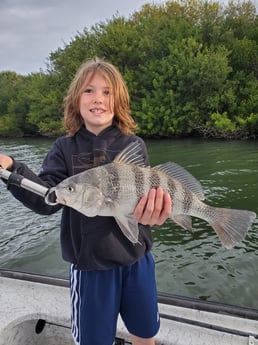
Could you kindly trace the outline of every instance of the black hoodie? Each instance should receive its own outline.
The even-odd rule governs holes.
[[[37,213],[46,215],[54,213],[63,207],[61,225],[61,246],[63,259],[76,265],[77,269],[83,270],[104,269],[108,269],[116,265],[127,265],[135,262],[151,249],[152,243],[151,227],[139,224],[139,244],[133,244],[124,236],[113,217],[105,217],[101,216],[91,217],[87,217],[69,207],[64,207],[62,205],[52,206],[47,205],[43,198],[16,186],[10,184],[9,188],[12,194],[26,206]],[[57,139],[50,150],[43,162],[42,168],[38,176],[31,171],[25,164],[14,160],[12,170],[37,183],[44,185],[48,188],[54,186],[66,178],[90,168],[105,164],[112,162],[116,155],[122,150],[131,142],[136,140],[141,143],[143,155],[148,166],[147,151],[143,140],[134,135],[125,135],[115,126],[108,127],[97,136],[89,132],[83,125],[80,130],[72,137],[64,136]]]

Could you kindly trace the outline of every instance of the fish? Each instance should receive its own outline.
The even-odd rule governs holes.
[[[118,154],[112,162],[89,169],[67,178],[52,188],[51,192],[55,192],[58,202],[72,208],[89,217],[100,216],[113,216],[123,233],[131,243],[135,244],[139,242],[139,225],[133,213],[136,206],[140,199],[147,194],[151,188],[162,187],[164,191],[169,193],[173,203],[170,218],[183,229],[192,231],[192,217],[197,217],[209,223],[221,241],[222,246],[228,249],[232,248],[243,240],[256,218],[256,213],[251,211],[216,207],[204,203],[204,193],[200,182],[187,170],[175,162],[166,162],[153,167],[145,165],[140,142],[134,141]]]

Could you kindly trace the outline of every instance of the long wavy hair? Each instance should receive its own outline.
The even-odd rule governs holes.
[[[84,91],[85,83],[90,81],[97,72],[102,75],[109,85],[114,102],[114,113],[113,124],[117,126],[124,134],[132,134],[136,129],[136,124],[131,115],[130,106],[130,99],[127,87],[122,76],[116,67],[110,63],[96,57],[87,61],[81,65],[77,72],[68,89],[67,94],[64,100],[64,126],[69,137],[73,135],[80,129],[84,122],[79,110],[80,97]]]

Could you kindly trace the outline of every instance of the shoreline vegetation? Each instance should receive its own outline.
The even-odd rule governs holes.
[[[107,59],[119,68],[127,84],[131,98],[131,106],[132,114],[138,126],[137,134],[145,138],[173,138],[196,137],[223,139],[255,139],[258,134],[258,13],[253,1],[229,1],[228,5],[200,0],[182,1],[167,1],[164,5],[146,4],[127,19],[117,15],[106,21],[98,23],[89,29],[85,28],[61,48],[49,54],[46,70],[24,76],[12,71],[0,71],[0,137],[34,137],[38,136],[55,137],[65,133],[62,125],[63,111],[63,100],[68,86],[81,63],[87,59],[96,56]]]

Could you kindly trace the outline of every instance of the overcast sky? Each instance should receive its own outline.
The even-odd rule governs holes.
[[[146,0],[0,0],[0,71],[10,70],[22,74],[27,74],[33,72],[37,72],[41,69],[45,70],[46,66],[46,61],[52,51],[54,51],[59,47],[63,47],[65,43],[69,43],[72,38],[74,38],[77,32],[82,32],[85,27],[90,28],[101,21],[105,21],[112,18],[113,15],[128,16],[141,8],[143,4],[153,2]],[[164,0],[155,0],[154,3],[164,3]]]
[[[140,10],[143,4],[148,3],[165,3],[165,0],[57,0],[0,0],[0,71],[10,70],[22,74],[28,74],[33,72],[37,72],[41,69],[45,70],[46,66],[46,62],[51,52],[55,51],[59,47],[63,47],[65,43],[69,43],[72,38],[74,38],[77,32],[82,32],[85,27],[89,29],[94,25],[101,21],[105,21],[115,15],[123,16],[127,17],[136,11]]]

